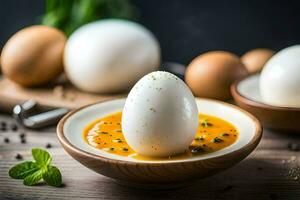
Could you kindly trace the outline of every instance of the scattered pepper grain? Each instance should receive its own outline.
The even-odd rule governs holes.
[[[18,153],[19,154],[16,154],[15,158],[18,160],[22,160],[23,158],[23,156],[22,155]]]
[[[52,148],[52,147],[51,143],[47,143],[46,146],[47,149]]]
[[[9,143],[10,142],[9,138],[5,137],[4,140],[5,143]]]

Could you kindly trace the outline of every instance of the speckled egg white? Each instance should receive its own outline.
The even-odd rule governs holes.
[[[294,107],[300,107],[300,45],[295,45],[282,50],[276,54],[268,61],[264,67],[260,77],[260,91],[262,98],[265,103],[277,106]]]
[[[133,22],[117,19],[108,19],[90,23],[79,28],[72,34],[68,40],[65,48],[64,57],[65,72],[72,83],[77,87],[84,91],[98,93],[113,93],[128,90],[142,77],[148,73],[156,70],[160,64],[160,47],[158,42],[154,35],[147,29],[141,25]]]
[[[137,82],[128,95],[123,111],[122,120],[122,127],[125,139],[130,146],[139,154],[147,156],[159,157],[168,156],[184,152],[189,146],[193,139],[198,127],[198,111],[193,94],[184,82],[176,76],[168,72],[156,71],[145,76]]]

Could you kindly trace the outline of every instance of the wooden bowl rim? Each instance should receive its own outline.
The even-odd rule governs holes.
[[[251,77],[257,75],[257,73],[246,77],[244,77],[233,82],[230,88],[232,96],[239,101],[243,102],[244,103],[253,107],[255,107],[268,110],[279,111],[289,111],[296,112],[294,111],[300,112],[300,108],[295,107],[291,107],[277,106],[271,105],[264,103],[248,98],[240,93],[237,88],[240,83],[246,79]]]
[[[210,158],[198,160],[188,160],[181,162],[180,161],[176,162],[141,162],[129,161],[114,159],[94,154],[80,149],[75,146],[68,141],[64,134],[63,128],[66,121],[73,115],[79,111],[88,107],[91,106],[109,101],[113,101],[111,100],[106,100],[86,105],[71,111],[62,118],[59,122],[57,126],[57,136],[61,144],[64,148],[68,150],[76,153],[82,156],[101,161],[107,163],[122,165],[130,165],[135,166],[137,165],[146,167],[149,166],[158,166],[175,165],[185,163],[193,163],[214,160],[220,158],[230,157],[234,155],[238,155],[246,149],[254,145],[253,149],[250,154],[258,144],[262,136],[263,129],[258,119],[248,112],[234,105],[224,102],[216,100],[204,98],[201,99],[215,102],[231,107],[240,111],[246,115],[252,120],[255,125],[256,130],[252,139],[244,146],[232,152],[217,156]],[[123,98],[117,98],[113,100],[121,99]]]

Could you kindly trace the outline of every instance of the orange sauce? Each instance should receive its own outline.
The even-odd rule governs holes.
[[[147,157],[139,155],[127,144],[122,132],[121,124],[122,112],[117,112],[98,119],[92,122],[86,126],[83,132],[83,137],[86,142],[90,145],[98,149],[100,149],[116,155],[132,157],[143,160],[147,160],[176,159],[183,158],[187,156],[195,156],[202,155],[207,153],[214,152],[229,146],[235,142],[239,134],[235,127],[233,125],[226,121],[216,117],[202,114],[199,114],[199,125],[195,137],[190,146],[188,151],[182,154],[168,157],[169,158],[155,158]]]

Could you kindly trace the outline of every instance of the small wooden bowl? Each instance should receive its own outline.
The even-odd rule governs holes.
[[[274,106],[263,103],[259,90],[259,74],[256,74],[237,81],[232,84],[231,88],[231,92],[234,99],[238,106],[248,111],[258,118],[263,125],[265,127],[270,129],[279,130],[287,132],[300,132],[300,108]]]
[[[235,106],[227,103],[205,99],[196,99],[198,109],[203,113],[220,117],[234,124],[239,131],[240,135],[235,143],[228,147],[215,152],[193,157],[175,160],[145,161],[111,154],[107,152],[94,148],[86,143],[82,137],[83,128],[89,123],[94,120],[110,113],[122,110],[125,103],[125,99],[118,99],[99,103],[83,107],[73,111],[66,115],[59,123],[57,129],[58,138],[64,149],[74,158],[82,164],[96,172],[105,176],[110,177],[127,186],[140,187],[148,189],[163,189],[177,187],[195,182],[198,179],[210,176],[232,166],[242,160],[253,151],[260,141],[262,134],[262,129],[258,120],[250,114]]]

